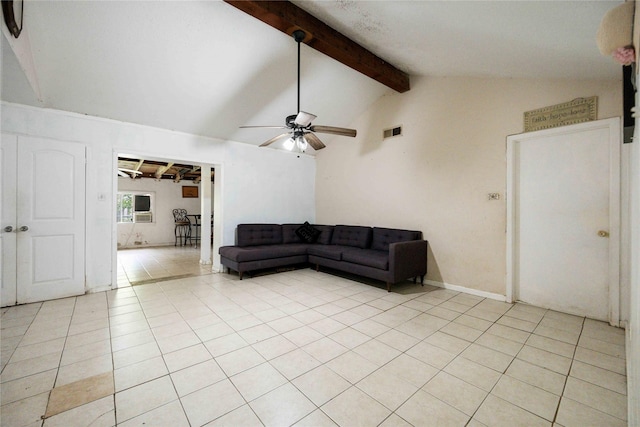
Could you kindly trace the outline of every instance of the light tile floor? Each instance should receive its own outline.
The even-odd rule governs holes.
[[[117,250],[117,281],[119,287],[128,286],[132,284],[153,282],[159,280],[164,280],[171,277],[184,277],[211,274],[211,265],[199,265],[200,253],[200,248],[192,246],[168,246],[162,247],[140,248]]]
[[[2,372],[0,376],[2,426],[229,426],[551,426],[626,426],[626,392],[624,332],[600,322],[522,304],[513,305],[438,288],[405,284],[392,291],[309,269],[238,280],[236,275],[214,274],[123,288],[117,290],[2,309]]]

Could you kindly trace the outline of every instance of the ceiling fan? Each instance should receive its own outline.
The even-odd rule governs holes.
[[[123,168],[118,168],[118,175],[123,177],[134,178],[138,175],[142,175],[142,172],[136,170]]]
[[[326,147],[314,132],[344,136],[355,137],[357,132],[355,129],[350,129],[338,127],[318,125],[312,125],[312,121],[317,117],[314,115],[300,110],[300,43],[304,40],[306,33],[301,30],[295,30],[292,35],[298,46],[297,79],[297,90],[298,114],[287,116],[285,120],[285,126],[241,126],[241,128],[260,128],[287,129],[287,132],[270,139],[259,146],[265,147],[285,137],[289,137],[284,143],[284,148],[290,151],[297,147],[302,153],[306,150],[309,144],[314,150],[319,150]]]

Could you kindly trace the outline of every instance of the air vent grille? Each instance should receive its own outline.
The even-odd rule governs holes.
[[[398,136],[402,136],[402,126],[397,126],[395,127],[383,130],[383,139],[385,139]]]

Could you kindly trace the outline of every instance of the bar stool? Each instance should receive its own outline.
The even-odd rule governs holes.
[[[194,247],[198,248],[198,243],[201,239],[200,233],[201,227],[200,218],[201,220],[201,216],[200,214],[197,214],[193,215],[187,215],[192,217],[194,221],[191,225],[193,228],[191,236],[191,240],[193,244],[194,242]],[[195,231],[195,236],[194,234]]]
[[[174,246],[177,246],[178,240],[180,241],[180,246],[184,246],[187,240],[191,241],[191,224],[188,218],[186,209],[173,209],[173,213],[175,226],[174,233],[175,237]]]

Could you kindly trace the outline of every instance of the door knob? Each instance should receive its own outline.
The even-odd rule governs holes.
[[[13,231],[13,227],[11,226],[8,226],[4,227],[3,231],[6,232],[11,232]]]
[[[601,230],[599,231],[598,232],[598,236],[603,237],[609,237],[609,233],[607,231]]]
[[[23,226],[19,228],[19,231],[26,232],[24,231],[28,231],[29,227],[28,229],[28,226]]]

